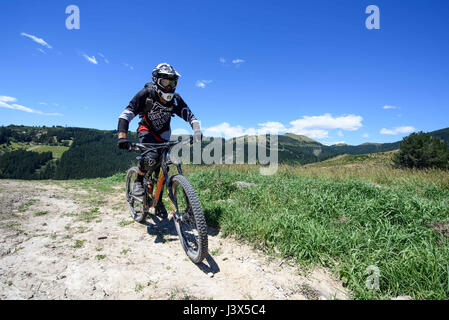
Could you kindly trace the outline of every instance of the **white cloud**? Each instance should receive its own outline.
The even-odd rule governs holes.
[[[276,134],[286,131],[285,127],[279,122],[272,122],[260,123],[258,124],[259,128],[246,128],[246,129],[239,125],[235,126],[231,126],[228,122],[224,122],[219,125],[203,129],[206,136],[211,136],[215,137],[219,136],[227,139],[247,135],[255,135],[272,134]]]
[[[281,132],[285,132],[287,130],[283,124],[279,122],[268,122],[264,123],[259,123],[258,126],[262,128],[257,129],[257,134],[277,134]]]
[[[46,113],[39,110],[36,110],[22,105],[16,104],[15,103],[11,104],[7,103],[8,102],[16,102],[17,100],[16,98],[5,96],[0,96],[0,108],[7,108],[7,109],[23,111],[29,113],[33,113],[42,115],[57,116],[62,116],[62,114],[58,113]]]
[[[204,129],[204,135],[207,136],[211,136],[215,137],[220,136],[227,138],[226,139],[234,137],[242,136],[246,134],[243,128],[244,127],[239,126],[231,127],[229,123],[225,122],[224,122],[220,124],[219,125],[207,128]]]
[[[95,57],[96,56],[93,56],[91,57],[85,54],[83,54],[83,57],[88,61],[93,64],[97,65],[98,63]]]
[[[15,108],[6,103],[2,101],[0,101],[0,108],[6,108],[13,109]]]
[[[17,100],[16,98],[7,96],[0,96],[0,101],[3,102],[16,102]]]
[[[102,59],[103,57],[104,62],[107,64],[109,64],[109,60],[101,53],[98,53],[98,54]]]
[[[213,82],[212,80],[197,80],[195,85],[198,87],[203,88],[207,87],[205,86]]]
[[[343,133],[340,129],[337,133],[337,136],[342,137],[345,135]]]
[[[364,138],[368,138],[369,136],[369,134],[367,133],[365,133],[361,136]]]
[[[44,54],[48,54],[41,48],[37,48],[38,51]]]
[[[311,138],[324,138],[328,136],[328,130],[339,129],[349,131],[353,131],[357,130],[362,126],[362,122],[363,118],[361,116],[351,115],[336,117],[335,118],[330,114],[326,114],[318,116],[303,116],[303,118],[296,120],[290,122],[291,126],[287,131],[296,134],[303,135],[307,136]]]
[[[393,135],[411,133],[417,130],[412,126],[403,126],[401,127],[395,127],[392,129],[390,129],[382,128],[380,131],[381,134],[389,135]]]
[[[14,109],[24,111],[30,113],[41,113],[41,112],[37,110],[34,110],[32,109],[21,105],[15,104],[10,105],[14,108],[11,109]]]
[[[172,135],[188,135],[190,134],[189,131],[185,130],[187,129],[178,128],[176,130],[175,128],[172,132]]]
[[[52,46],[51,46],[45,41],[41,38],[36,37],[36,36],[25,33],[22,32],[21,35],[29,38],[35,42],[43,46],[49,48],[47,49],[52,49]]]
[[[319,139],[328,138],[329,130],[340,129],[339,133],[336,135],[343,136],[342,130],[353,131],[357,130],[361,127],[363,118],[360,116],[352,115],[337,117],[333,117],[329,114],[325,114],[320,116],[304,116],[303,118],[296,120],[290,122],[290,127],[285,126],[279,122],[274,122],[258,123],[258,128],[244,128],[241,126],[232,126],[228,123],[224,122],[216,126],[210,127],[205,129],[205,135],[216,136],[221,136],[227,138],[236,137],[246,135],[277,134],[288,132],[300,135],[304,135],[312,138]]]
[[[133,69],[135,68],[127,63],[123,63],[123,65],[131,70],[135,70]]]
[[[241,59],[236,59],[232,60],[232,63],[235,64],[240,64],[245,62],[245,60]]]
[[[387,109],[385,110],[390,109],[398,109],[398,107],[396,106],[386,105],[382,107],[384,108],[382,109]]]
[[[226,63],[226,59],[222,57],[219,58],[220,63],[224,63],[222,64]]]
[[[298,135],[302,135],[306,136],[310,138],[318,139],[327,138],[328,136],[328,131],[326,130],[317,129],[307,130],[299,130],[289,129],[288,132],[293,133]]]

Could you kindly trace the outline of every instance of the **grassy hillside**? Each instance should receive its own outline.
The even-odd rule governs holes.
[[[0,178],[44,179],[50,178],[59,179],[67,179],[95,177],[106,177],[125,170],[134,162],[136,154],[117,149],[117,133],[113,131],[81,128],[13,126],[0,127],[0,156],[3,162],[0,166]],[[11,166],[28,167],[29,163],[36,164],[30,169],[34,171],[20,176],[20,171],[15,170],[13,175],[9,174]],[[11,157],[5,155],[19,150],[29,151],[25,164],[18,155]],[[42,164],[39,160],[39,154],[51,152],[53,158]],[[136,140],[136,134],[130,133],[130,140]]]
[[[308,137],[303,135],[299,135],[291,133],[287,133],[281,136],[285,137],[290,138],[303,143],[306,144],[310,144],[321,145],[320,143]]]
[[[370,165],[387,166],[391,166],[393,163],[393,155],[398,151],[390,151],[388,152],[384,152],[368,154],[358,154],[354,155],[346,154],[334,157],[323,161],[318,163],[309,164],[306,166],[311,167],[320,168],[327,167],[350,166],[361,166],[365,167]]]
[[[352,291],[356,299],[387,299],[401,295],[409,295],[416,299],[448,299],[449,223],[449,173],[437,170],[419,171],[394,169],[383,164],[376,166],[376,160],[358,156],[349,160],[342,156],[343,166],[336,165],[299,167],[283,166],[275,176],[260,176],[255,169],[248,166],[216,167],[208,170],[197,168],[188,173],[188,177],[195,187],[208,218],[208,223],[220,227],[225,234],[236,236],[269,252],[291,258],[304,265],[319,265],[331,268]],[[380,290],[369,290],[365,285],[368,266],[376,266],[380,273]],[[254,183],[254,186],[241,189],[236,185],[237,180]]]
[[[28,151],[32,151],[40,153],[47,152],[51,152],[54,159],[60,159],[63,153],[70,149],[69,148],[68,146],[64,146],[38,145],[31,145],[25,149]]]

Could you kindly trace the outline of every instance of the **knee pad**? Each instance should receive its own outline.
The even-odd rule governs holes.
[[[156,155],[149,153],[145,155],[140,159],[139,166],[140,170],[145,172],[149,171],[153,171],[157,166],[158,164],[158,159],[157,155]]]

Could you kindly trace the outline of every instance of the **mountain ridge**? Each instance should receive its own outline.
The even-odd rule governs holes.
[[[27,164],[32,168],[28,172],[27,178],[43,179],[70,179],[104,177],[123,171],[135,164],[136,154],[117,149],[117,131],[57,126],[49,127],[11,125],[0,127],[0,178],[9,178],[14,171],[14,178],[21,178],[19,168],[27,168]],[[267,154],[277,150],[279,163],[298,165],[320,162],[339,155],[348,154],[356,155],[391,151],[399,149],[400,141],[389,143],[364,143],[360,145],[344,145],[340,144],[328,146],[320,143],[308,137],[291,133],[278,135],[278,146],[276,150],[270,150],[270,144],[267,145]],[[243,139],[244,153],[246,162],[249,145],[256,143],[254,139],[248,139],[248,135],[226,140],[222,138],[222,142],[230,141],[234,144]],[[429,132],[433,136],[440,138],[449,145],[449,127]],[[137,136],[135,132],[129,132],[130,141],[137,141]],[[39,152],[50,152],[54,155],[39,156]],[[187,135],[173,135],[172,139],[189,136]],[[222,155],[225,154],[225,144],[222,143]],[[208,144],[207,140],[201,144],[204,149]],[[28,161],[25,166],[22,161]],[[43,160],[48,161],[42,165]]]

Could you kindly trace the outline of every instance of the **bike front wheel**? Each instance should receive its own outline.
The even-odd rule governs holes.
[[[126,199],[129,205],[130,212],[131,216],[135,221],[140,222],[144,221],[148,213],[147,210],[145,200],[145,195],[142,197],[137,197],[132,194],[133,190],[133,185],[137,177],[138,171],[138,167],[132,167],[127,171],[126,180]]]
[[[200,202],[190,182],[183,175],[176,175],[172,177],[171,188],[178,207],[177,214],[178,217],[175,216],[174,220],[177,232],[180,238],[181,244],[188,257],[196,264],[201,262],[206,257],[208,249],[208,243],[207,226]]]

